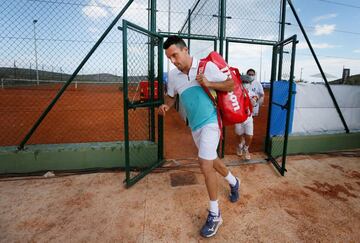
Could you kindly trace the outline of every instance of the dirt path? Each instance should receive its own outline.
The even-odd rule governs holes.
[[[206,218],[207,198],[203,177],[198,168],[184,169],[160,173],[152,173],[130,189],[125,189],[122,184],[124,173],[103,173],[43,179],[38,179],[11,181],[0,181],[0,242],[71,242],[192,242],[205,241],[199,235],[199,230]],[[242,179],[241,200],[233,205],[227,200],[228,186],[223,179],[219,177],[219,197],[224,223],[212,242],[360,242],[360,157],[333,157],[325,155],[288,157],[288,172],[285,177],[278,176],[271,164],[238,165],[230,167],[234,173]],[[194,178],[193,185],[171,186],[172,178],[189,178],[191,174]],[[227,156],[227,162],[234,160],[233,156]]]

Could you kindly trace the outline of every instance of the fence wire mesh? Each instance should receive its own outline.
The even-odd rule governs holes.
[[[278,41],[280,22],[279,24],[279,19],[281,7],[281,0],[226,0],[226,36],[229,37],[251,39],[274,41]]]
[[[194,2],[194,0],[185,0],[181,1],[171,0],[157,0],[157,27],[157,31],[161,32],[165,32],[178,33],[182,28],[186,22],[188,17],[188,11]]]
[[[213,36],[218,36],[219,10],[219,6],[220,0],[197,0],[199,1],[194,1],[193,5],[190,9],[189,16],[184,24],[180,30],[181,33],[187,34],[189,33],[194,35]]]
[[[158,52],[158,38],[153,37],[149,37],[138,31],[129,28],[127,34],[127,52],[128,56],[127,63],[127,71],[128,79],[127,88],[129,104],[130,106],[139,102],[146,102],[152,99],[155,100],[158,96],[158,90],[155,85],[158,74],[157,72]],[[129,112],[129,140],[149,140],[151,137],[151,133],[154,133],[151,128],[152,124],[151,123],[151,108],[137,108],[135,112]],[[152,79],[154,82],[154,95],[152,97],[151,86]],[[151,67],[150,59],[153,59],[154,67]],[[150,48],[153,48],[154,52],[150,53]],[[153,56],[149,56],[153,53]]]
[[[290,80],[291,66],[292,48],[292,43],[289,43],[283,46],[283,58],[282,63],[283,61],[281,76],[281,80],[285,80],[289,81]]]
[[[76,1],[18,0],[1,3],[0,12],[4,17],[1,26],[2,30],[0,50],[2,54],[0,68],[1,74],[1,103],[7,104],[1,108],[1,126],[0,145],[18,145],[80,63],[89,52],[103,33],[128,1],[122,0],[110,1]],[[122,32],[116,28],[121,22],[116,25],[110,32],[80,71],[73,81],[30,139],[27,144],[96,142],[103,141],[114,141],[123,140],[122,60]],[[148,28],[148,0],[136,0],[125,13],[123,17],[143,27]]]

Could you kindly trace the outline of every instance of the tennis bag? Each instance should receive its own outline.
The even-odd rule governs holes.
[[[209,61],[213,62],[222,72],[233,79],[234,83],[234,90],[229,92],[220,91],[216,91],[217,100],[215,99],[208,88],[204,86],[202,86],[205,91],[213,102],[217,110],[218,115],[219,127],[231,125],[244,122],[252,113],[252,107],[249,96],[247,90],[243,87],[239,71],[237,68],[231,67],[227,64],[221,55],[214,51],[207,56],[207,57],[200,60],[198,68],[198,74],[204,74],[206,65]]]

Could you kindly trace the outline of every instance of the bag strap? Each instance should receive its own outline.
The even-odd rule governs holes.
[[[223,138],[223,133],[222,128],[223,128],[221,116],[220,111],[218,107],[217,103],[214,97],[211,93],[208,87],[205,86],[201,84],[201,86],[204,90],[205,92],[213,103],[217,113],[217,118],[220,131],[220,140],[224,139]],[[204,74],[207,62],[209,61],[202,59],[199,62],[197,73],[198,75],[200,74]]]

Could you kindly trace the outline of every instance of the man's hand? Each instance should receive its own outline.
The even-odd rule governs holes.
[[[196,79],[201,86],[209,87],[210,82],[208,81],[206,77],[202,74],[198,74],[196,77]]]
[[[256,107],[257,105],[258,100],[259,100],[258,96],[252,96],[251,99],[251,103],[253,107]]]
[[[166,96],[165,99],[165,103],[159,106],[158,111],[159,115],[165,116],[165,113],[172,107],[173,107],[176,101],[176,99],[170,96]]]
[[[159,114],[163,116],[165,116],[165,114],[170,108],[168,105],[164,104],[163,104],[159,106]]]

